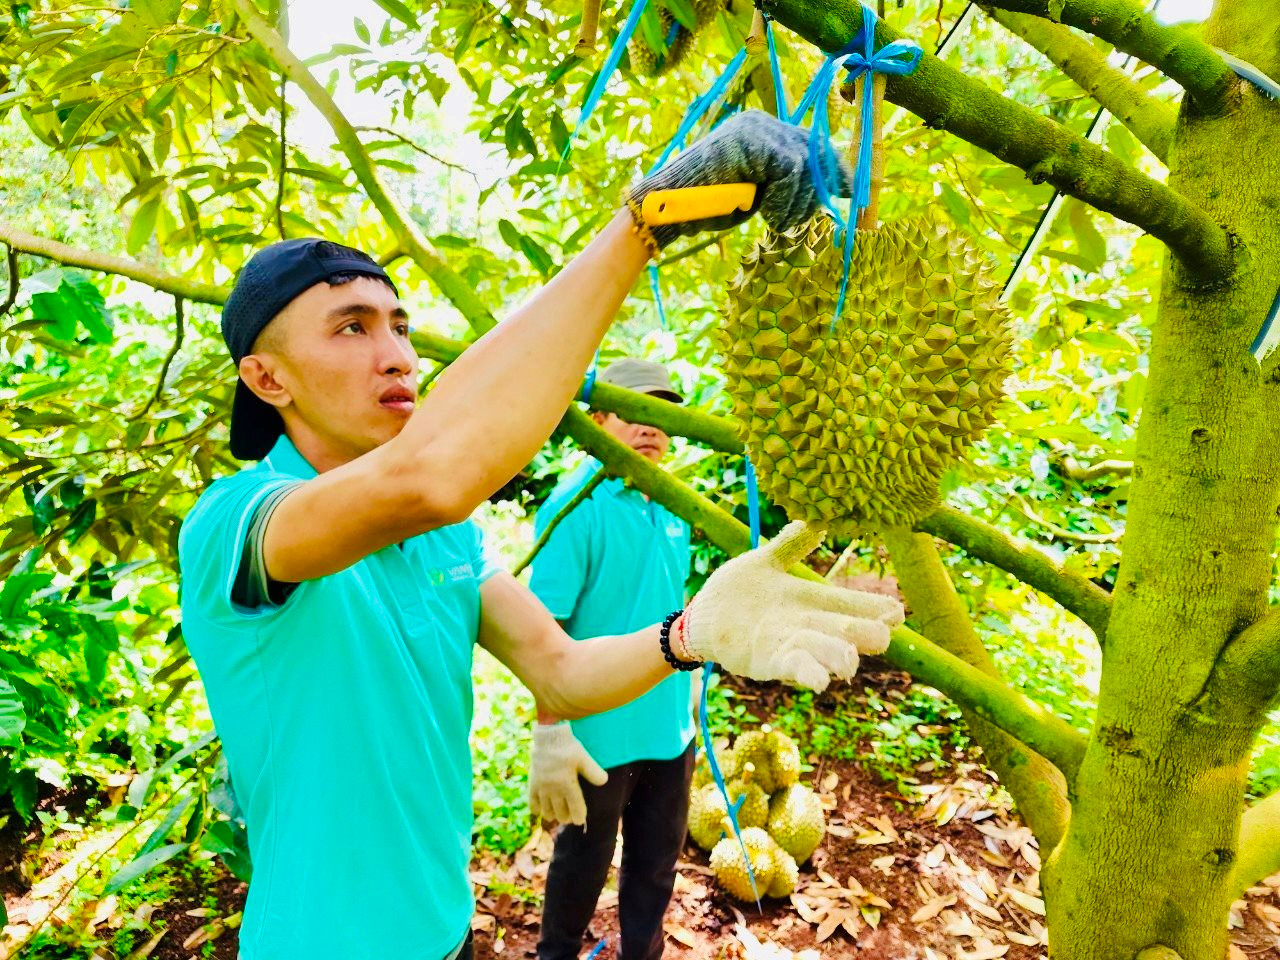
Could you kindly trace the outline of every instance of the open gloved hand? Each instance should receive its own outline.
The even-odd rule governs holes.
[[[807,220],[817,210],[818,200],[809,169],[809,129],[784,122],[760,110],[749,110],[730,118],[707,136],[686,149],[653,174],[631,187],[625,200],[641,235],[651,246],[660,249],[679,236],[692,236],[704,231],[729,229],[760,213],[770,227],[780,232]],[[711,185],[749,182],[757,185],[754,206],[749,210],[706,219],[655,226],[646,225],[640,211],[644,197],[654,191]],[[843,160],[838,160],[839,170],[825,172],[832,192],[848,196],[852,185],[852,173]]]
[[[890,643],[890,631],[904,621],[904,608],[898,600],[880,595],[853,591],[795,577],[786,572],[819,545],[825,532],[799,521],[788,524],[770,543],[727,562],[710,577],[673,629],[673,651],[687,653],[689,658],[717,662],[727,671],[756,680],[779,680],[822,691],[833,676],[846,680],[855,674],[860,654],[883,652]]]
[[[531,767],[529,777],[529,805],[532,813],[544,819],[579,825],[586,823],[586,806],[578,776],[599,787],[607,783],[608,775],[591,757],[574,735],[568,722],[553,724],[536,724],[534,728]]]

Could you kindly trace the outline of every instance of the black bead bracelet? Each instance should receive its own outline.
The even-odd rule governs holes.
[[[682,614],[684,610],[676,610],[669,614],[662,622],[660,630],[660,647],[665,660],[674,669],[678,671],[692,671],[701,667],[701,663],[694,661],[683,661],[676,657],[672,651],[670,633],[675,622]]]

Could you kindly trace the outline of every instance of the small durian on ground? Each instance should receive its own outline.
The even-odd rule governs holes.
[[[770,799],[767,830],[782,849],[792,856],[798,863],[804,863],[810,858],[821,842],[826,833],[826,817],[821,802],[812,789],[806,785],[797,783],[782,789]]]
[[[710,865],[717,882],[730,895],[740,900],[752,902],[767,895],[774,880],[776,843],[762,828],[746,828],[741,831],[741,838],[733,836],[729,824],[724,825],[726,836],[717,843],[711,852]],[[744,846],[750,859],[750,872],[743,856]]]
[[[740,777],[748,764],[755,766],[754,779],[766,793],[773,794],[776,790],[797,782],[800,770],[800,756],[798,746],[789,736],[765,724],[761,728],[741,734],[735,743],[733,757],[733,777]]]
[[[909,526],[938,507],[942,475],[994,421],[1010,366],[1011,334],[1007,310],[999,301],[993,266],[970,238],[929,218],[907,220],[857,233],[842,315],[834,319],[843,268],[842,248],[833,241],[834,223],[819,216],[785,233],[767,233],[746,256],[733,282],[718,335],[725,376],[743,438],[765,494],[791,517],[821,524],[835,535],[852,536],[889,526]]]

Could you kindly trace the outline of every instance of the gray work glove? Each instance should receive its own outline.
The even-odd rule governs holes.
[[[708,230],[722,230],[737,226],[759,212],[772,230],[783,231],[810,219],[819,205],[808,165],[810,130],[781,121],[762,111],[750,109],[726,121],[705,138],[686,148],[658,171],[631,187],[625,199],[642,238],[659,250],[679,236],[692,236]],[[645,196],[653,191],[742,182],[758,184],[752,209],[701,220],[650,227],[643,220],[639,208]],[[829,189],[843,197],[851,194],[852,174],[847,164],[837,154],[835,171],[826,170]]]

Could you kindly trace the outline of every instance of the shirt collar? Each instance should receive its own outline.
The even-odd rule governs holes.
[[[317,471],[300,453],[290,439],[282,433],[263,463],[266,467],[275,472],[293,476],[303,479],[309,479],[317,476]]]
[[[620,477],[607,477],[601,483],[597,489],[615,496],[622,494],[627,490],[624,478]],[[589,478],[603,468],[602,463],[593,457],[589,457],[584,468],[583,475]]]

